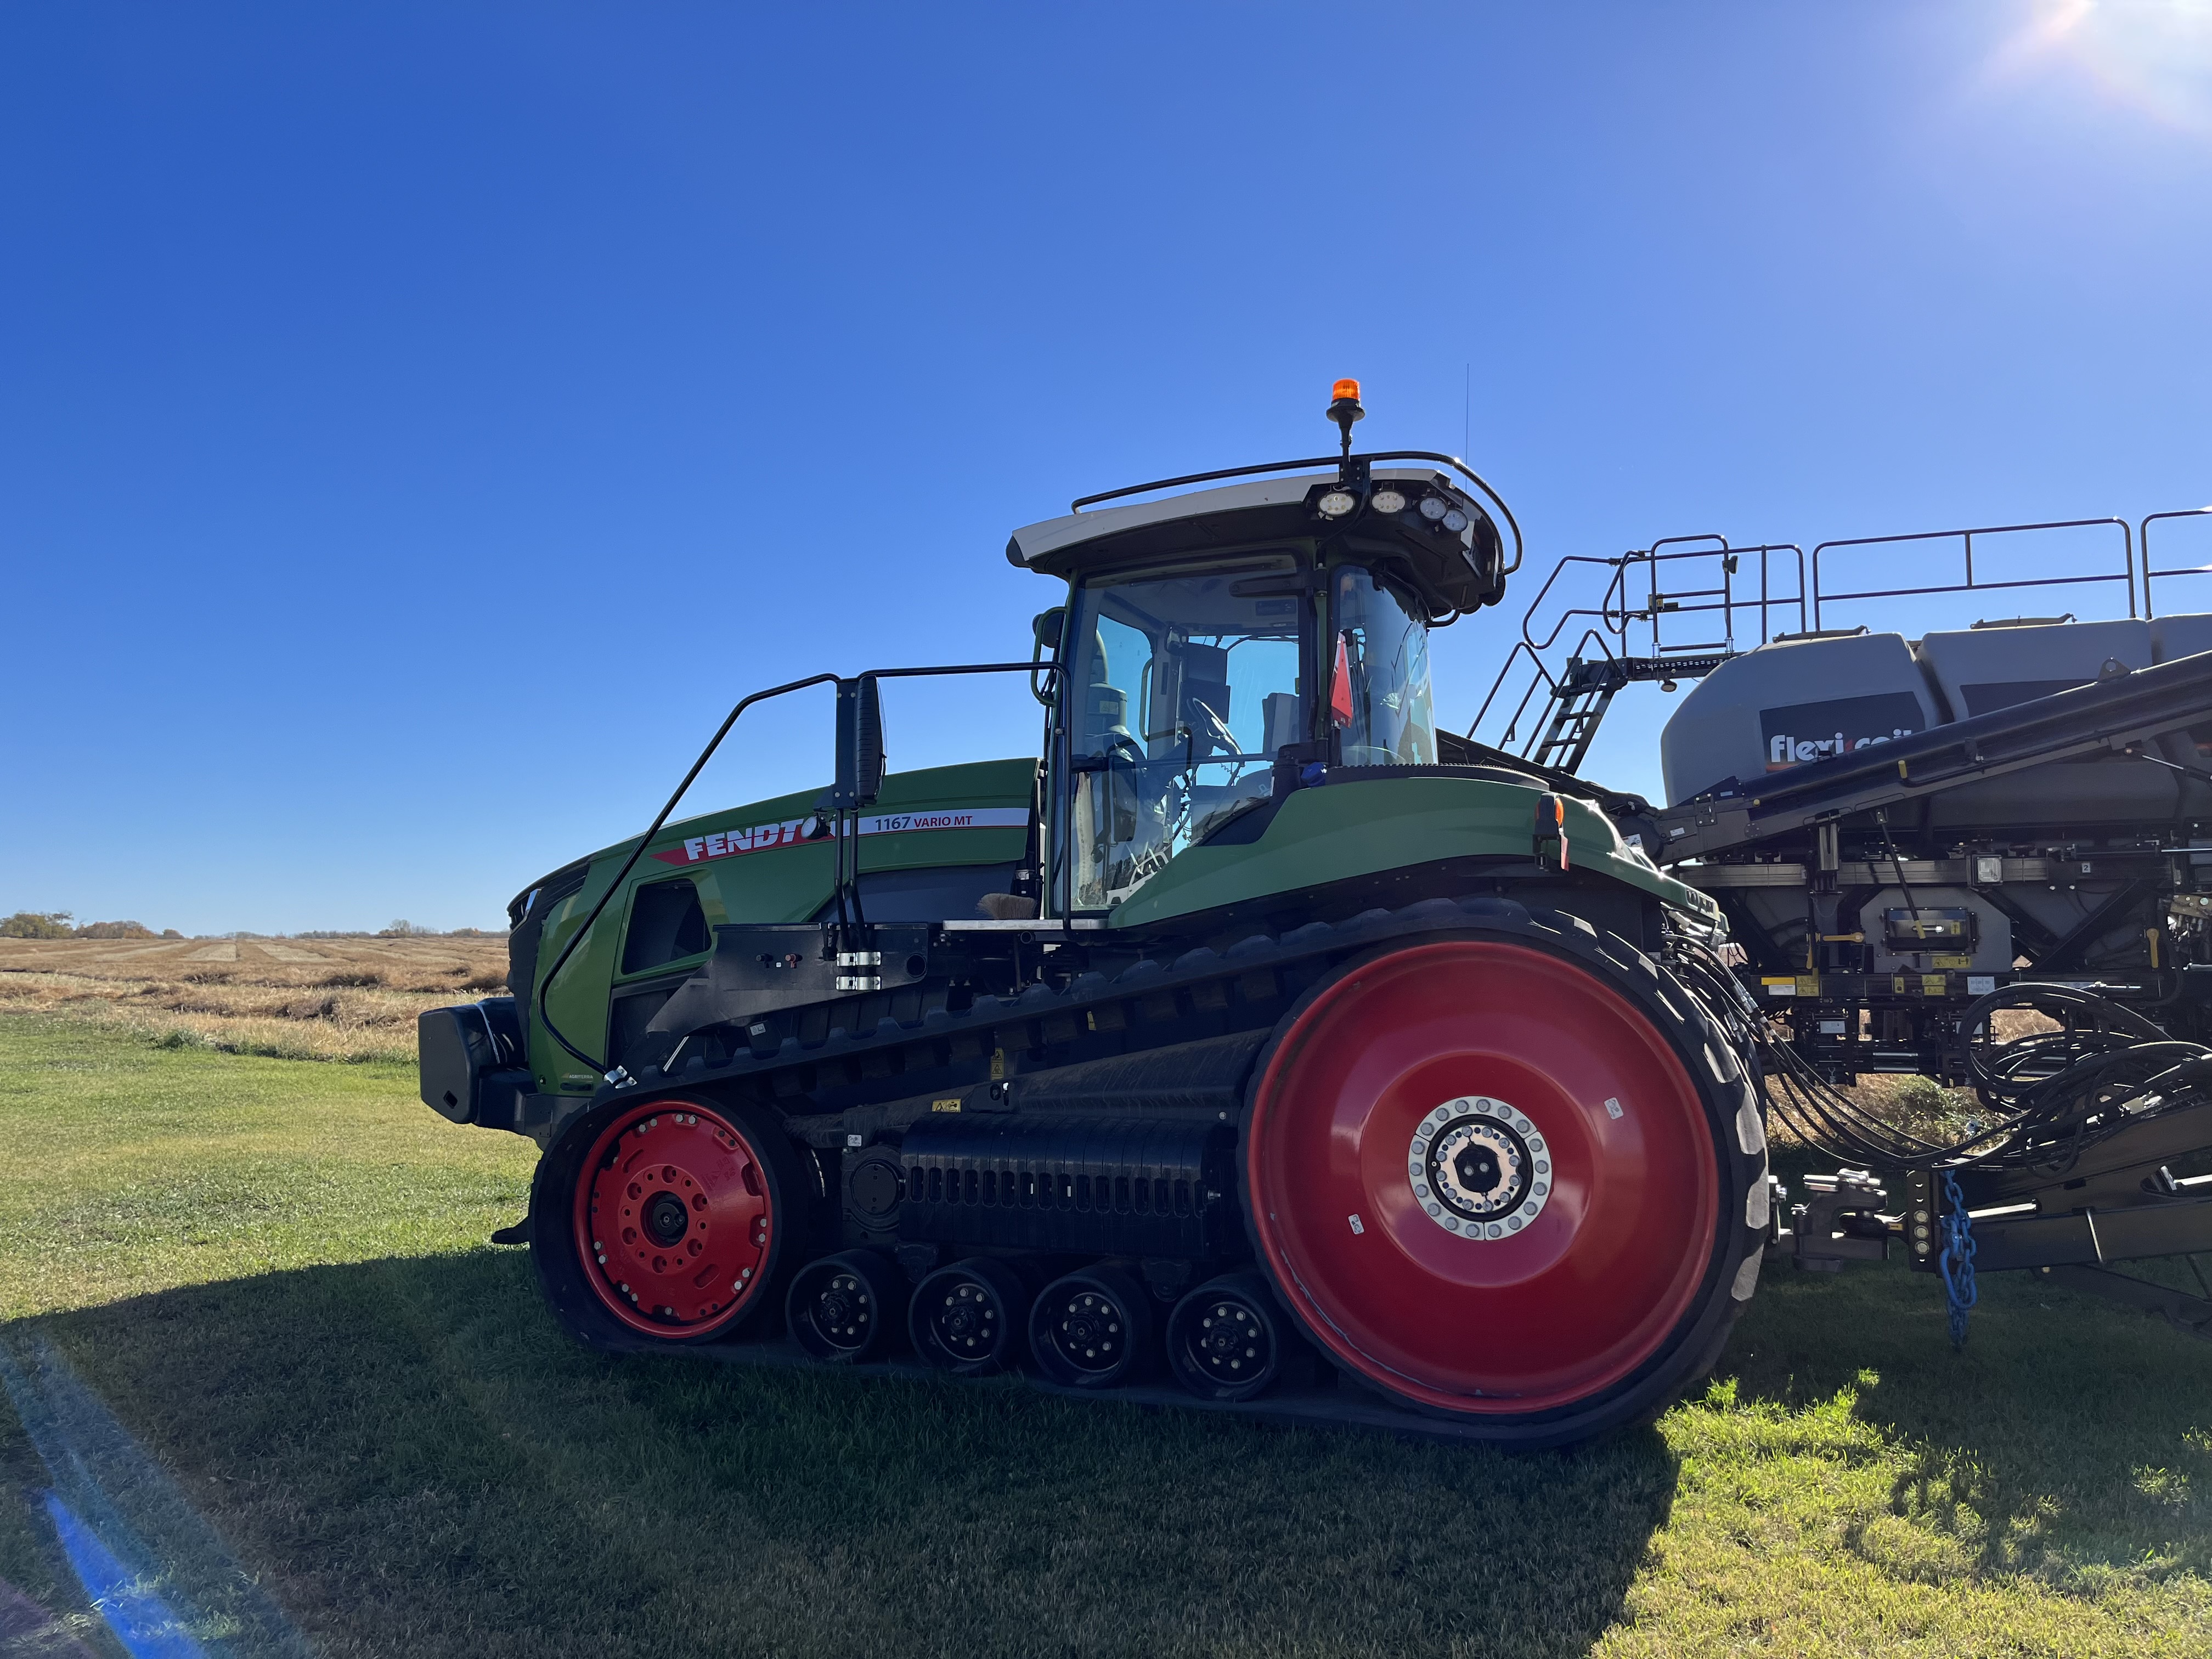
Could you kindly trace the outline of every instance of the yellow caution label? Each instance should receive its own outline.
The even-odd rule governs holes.
[[[1919,980],[1919,990],[1922,996],[1942,997],[1947,994],[1948,986],[1947,976],[1942,974],[1934,974],[1921,976]]]
[[[1931,957],[1932,965],[1937,969],[1953,970],[1964,970],[1972,968],[1972,957],[1964,955],[1936,955]]]
[[[1817,975],[1800,975],[1795,978],[1796,994],[1802,997],[1818,997],[1820,994],[1820,980]]]
[[[932,1100],[932,1112],[941,1113],[958,1113],[962,1109],[962,1102],[958,1097]]]
[[[1900,974],[1893,975],[1892,993],[1898,995],[1911,995],[1914,988],[1913,981],[1914,976]]]

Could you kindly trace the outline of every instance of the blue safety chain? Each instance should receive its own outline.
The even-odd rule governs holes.
[[[1945,1212],[1942,1223],[1944,1245],[1939,1258],[1939,1267],[1946,1291],[1950,1334],[1955,1347],[1962,1347],[1966,1338],[1969,1311],[1977,1304],[1978,1294],[1973,1263],[1978,1247],[1971,1231],[1971,1220],[1954,1171],[1946,1170],[1943,1176]]]

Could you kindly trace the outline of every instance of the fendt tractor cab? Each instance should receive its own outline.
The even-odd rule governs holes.
[[[817,676],[740,702],[646,834],[544,876],[512,905],[511,995],[422,1016],[422,1097],[451,1120],[530,1134],[543,1148],[523,1237],[553,1311],[586,1342],[960,1373],[1020,1370],[1042,1386],[1528,1444],[1566,1442],[1653,1413],[1711,1368],[1778,1235],[1759,1081],[1776,1035],[1731,971],[1720,902],[1655,864],[1658,823],[1649,804],[1437,726],[1427,635],[1503,598],[1521,538],[1501,498],[1459,459],[1425,452],[1352,453],[1359,388],[1341,381],[1329,404],[1341,453],[1116,489],[1012,536],[1009,561],[1065,585],[1016,660]],[[884,682],[944,673],[993,676],[1044,707],[1039,755],[887,774],[879,694]],[[828,787],[669,822],[706,760],[754,702],[834,693],[838,739]],[[1818,1218],[1821,1241],[1905,1224],[1830,1206]]]

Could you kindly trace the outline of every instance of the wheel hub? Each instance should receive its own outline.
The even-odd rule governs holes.
[[[663,1192],[655,1195],[645,1207],[644,1217],[646,1230],[656,1243],[665,1248],[673,1246],[680,1242],[690,1227],[690,1218],[684,1201],[672,1192]]]
[[[867,1291],[853,1273],[841,1273],[835,1277],[817,1298],[815,1308],[816,1328],[820,1334],[839,1348],[858,1347],[871,1320]]]
[[[965,1358],[988,1352],[994,1339],[996,1311],[982,1287],[973,1283],[961,1283],[952,1287],[945,1296],[944,1306],[933,1316],[939,1337],[948,1350]]]
[[[1104,1370],[1113,1366],[1119,1354],[1123,1323],[1121,1310],[1105,1297],[1086,1290],[1072,1297],[1063,1310],[1059,1327],[1060,1347],[1070,1363],[1085,1370]]]
[[[1224,1300],[1211,1306],[1201,1316],[1201,1333],[1196,1345],[1200,1362],[1207,1373],[1224,1382],[1238,1380],[1263,1363],[1267,1336],[1250,1310],[1238,1304]]]
[[[1532,1120],[1506,1103],[1486,1097],[1466,1097],[1446,1102],[1422,1118],[1408,1150],[1408,1177],[1418,1206],[1438,1226],[1463,1238],[1487,1242],[1512,1237],[1540,1215],[1552,1189],[1550,1150]]]

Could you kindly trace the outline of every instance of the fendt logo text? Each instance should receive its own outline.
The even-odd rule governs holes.
[[[830,838],[830,821],[811,816],[690,837],[672,848],[653,854],[659,862],[683,866]],[[859,819],[858,834],[861,836],[940,830],[1027,828],[1030,814],[1024,808],[958,809],[875,815]]]

